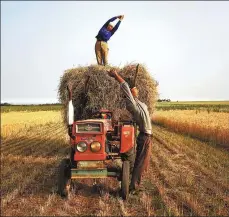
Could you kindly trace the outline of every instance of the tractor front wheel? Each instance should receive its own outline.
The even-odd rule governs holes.
[[[129,187],[130,171],[130,165],[129,161],[123,161],[122,168],[122,173],[121,188],[121,195],[123,199],[124,200],[128,199],[129,193]]]
[[[68,197],[71,186],[71,174],[70,159],[63,159],[60,164],[59,168],[58,181],[58,195],[59,193],[61,197],[65,197],[66,198]]]

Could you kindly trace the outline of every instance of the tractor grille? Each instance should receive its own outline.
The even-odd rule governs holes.
[[[80,123],[76,125],[76,133],[87,132],[101,132],[101,124],[99,123]]]

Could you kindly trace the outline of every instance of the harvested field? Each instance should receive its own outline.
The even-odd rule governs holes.
[[[18,112],[2,113],[1,116],[1,139],[4,139],[11,136],[20,135],[20,133],[24,134],[26,129],[28,132],[31,127],[38,126],[38,127],[43,125],[43,124],[47,125],[49,123],[59,123],[61,119],[61,115],[60,115],[59,111],[40,111],[38,112]]]
[[[115,120],[122,119],[130,119],[131,115],[126,111],[125,106],[125,102],[124,98],[121,93],[119,83],[112,78],[108,75],[108,71],[113,67],[105,66],[92,65],[87,67],[80,67],[66,70],[60,80],[59,89],[59,96],[60,102],[65,106],[63,113],[65,123],[67,123],[68,94],[67,89],[67,85],[70,81],[73,86],[73,101],[75,117],[75,120],[91,118],[92,113],[99,110],[99,109],[104,108],[111,110],[113,112]],[[136,81],[136,86],[139,90],[139,99],[143,101],[148,107],[150,114],[154,113],[153,112],[157,97],[157,87],[158,83],[152,78],[146,68],[142,65],[140,65]],[[120,74],[129,84],[131,87],[136,69],[136,65],[127,65],[121,69],[117,68]],[[88,88],[85,88],[85,83],[89,75],[88,86]]]
[[[131,195],[128,201],[122,201],[117,192],[119,188],[117,180],[112,178],[99,180],[97,184],[93,187],[93,180],[85,179],[76,181],[73,189],[68,200],[61,199],[56,193],[57,175],[57,168],[61,160],[68,155],[68,136],[60,117],[60,112],[53,113],[52,117],[45,117],[42,123],[36,124],[35,120],[39,120],[42,115],[40,112],[34,112],[34,126],[25,129],[16,134],[13,133],[2,140],[1,149],[1,192],[2,206],[1,212],[2,216],[83,216],[87,215],[100,216],[167,216],[171,215],[180,216],[190,216],[194,215],[209,216],[228,216],[229,208],[229,153],[208,145],[209,144],[174,133],[160,127],[153,126],[154,133],[151,166],[149,171],[143,181],[143,187],[146,189],[138,195]],[[17,115],[24,117],[27,123],[26,113],[21,112]],[[4,116],[5,122],[9,116]],[[0,129],[5,129],[3,124]],[[12,116],[9,112],[8,115]]]

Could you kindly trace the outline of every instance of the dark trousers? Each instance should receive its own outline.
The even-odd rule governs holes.
[[[126,160],[130,161],[130,171],[132,175],[130,187],[130,191],[131,190],[135,189],[140,185],[142,176],[144,171],[148,168],[150,160],[151,150],[151,137],[147,135],[140,133],[139,134],[137,138],[137,139],[136,158],[134,155],[134,149],[131,149],[129,152],[125,153],[125,156]],[[135,161],[134,159],[135,157]]]

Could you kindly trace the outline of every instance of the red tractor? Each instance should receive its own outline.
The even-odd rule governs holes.
[[[111,112],[103,109],[94,114],[91,119],[76,121],[74,121],[74,115],[71,96],[71,91],[69,91],[70,96],[68,116],[69,120],[69,131],[68,133],[70,137],[71,153],[69,159],[63,159],[60,165],[58,187],[58,191],[61,196],[67,197],[71,188],[72,180],[76,179],[89,178],[95,179],[100,178],[114,177],[121,181],[121,195],[124,200],[128,198],[129,192],[129,184],[130,170],[129,161],[126,161],[124,157],[122,157],[124,153],[135,147],[136,127],[134,122],[130,121],[123,121],[113,122]],[[111,166],[106,162],[115,160],[116,159],[122,159],[122,168],[121,170]]]

